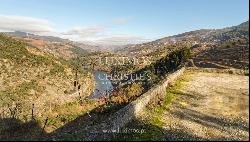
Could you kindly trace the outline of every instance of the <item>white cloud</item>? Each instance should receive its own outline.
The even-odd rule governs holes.
[[[62,37],[71,39],[72,40],[77,41],[94,42],[99,44],[112,45],[119,45],[130,44],[141,43],[146,41],[148,40],[144,38],[140,36],[139,36],[124,34],[112,34],[112,32],[110,32],[110,28],[108,28],[101,26],[95,26],[83,27],[79,26],[79,27],[72,28],[72,29],[66,32],[62,33]]]
[[[122,34],[117,35],[112,33],[111,30],[113,27],[112,26],[108,28],[103,26],[82,26],[74,27],[71,29],[65,32],[61,32],[57,31],[53,28],[53,24],[49,21],[45,19],[33,18],[32,17],[16,16],[0,15],[0,32],[6,32],[19,31],[36,34],[39,35],[51,36],[55,36],[63,38],[66,38],[75,41],[84,41],[95,42],[100,44],[111,45],[117,45],[130,44],[139,43],[147,41],[148,40],[144,38],[139,36]],[[128,22],[130,18],[118,18],[113,20],[113,22],[117,24],[124,24]]]
[[[145,38],[140,36],[130,35],[109,35],[111,36],[107,36],[96,40],[94,41],[100,44],[105,44],[118,45],[133,44],[140,43],[148,41],[149,40]]]
[[[128,23],[131,19],[132,18],[121,17],[119,18],[117,18],[113,19],[113,23],[119,25],[123,25]]]
[[[62,34],[65,35],[77,35],[82,38],[90,37],[100,35],[104,32],[105,28],[101,26],[91,26],[87,27],[75,27],[68,31]]]
[[[30,17],[18,16],[10,16],[0,15],[0,31],[20,31],[37,34],[47,34],[55,32],[55,31],[52,26],[52,22],[51,24],[48,20],[35,18]]]
[[[83,41],[87,43],[90,42],[90,43],[94,43],[106,45],[120,45],[131,44],[135,44],[145,42],[149,40],[145,38],[140,36],[131,35],[119,34],[121,35],[107,34],[99,34],[88,36],[81,36],[77,34],[65,35],[65,34],[61,36],[61,37],[70,39],[74,41]]]

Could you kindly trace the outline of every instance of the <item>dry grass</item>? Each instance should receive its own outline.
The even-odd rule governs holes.
[[[142,134],[137,134],[119,135],[119,140],[127,139],[132,140],[249,140],[249,77],[247,76],[235,75],[219,73],[210,73],[187,71],[184,75],[186,79],[177,81],[177,84],[169,89],[165,99],[166,103],[160,106],[150,107],[145,111],[143,116],[137,119],[127,126],[139,129],[146,129],[146,133]],[[158,135],[151,135],[155,133]]]

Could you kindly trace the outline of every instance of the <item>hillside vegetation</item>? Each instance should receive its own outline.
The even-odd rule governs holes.
[[[75,73],[76,65],[71,62],[44,52],[34,47],[30,47],[25,43],[2,34],[0,34],[0,68],[1,66],[0,75],[0,116],[6,118],[10,117],[18,119],[22,121],[27,121],[34,117],[38,120],[44,121],[46,117],[50,117],[54,122],[53,127],[57,127],[63,124],[61,119],[57,119],[53,120],[59,114],[63,117],[67,117],[62,121],[66,122],[77,116],[88,109],[83,110],[75,102],[79,102],[79,95],[83,98],[89,95],[93,87],[93,81],[91,75],[79,69],[78,72],[77,80],[81,86],[80,94],[74,92],[77,91],[74,85],[74,81],[76,80]],[[2,127],[0,123],[1,131]]]
[[[149,90],[163,82],[167,75],[175,71],[188,62],[190,66],[194,67],[211,68],[229,68],[248,69],[249,63],[249,49],[248,22],[236,26],[217,30],[209,29],[202,29],[164,38],[154,41],[141,44],[131,45],[119,50],[115,53],[105,52],[94,52],[85,50],[82,44],[74,44],[73,42],[54,37],[44,37],[33,35],[29,39],[24,32],[16,33],[10,37],[4,34],[0,34],[0,139],[9,140],[38,140],[42,139],[57,140],[81,140],[84,133],[88,133],[90,126],[98,124],[114,113],[139,97]],[[145,112],[156,116],[151,118],[149,126],[154,125],[160,128],[164,126],[161,117],[171,103],[179,94],[187,97],[192,96],[186,92],[182,93],[178,85],[178,80],[176,85],[169,88],[165,96],[159,96],[160,100],[155,100],[149,104],[150,112]],[[96,88],[99,94],[99,99],[89,99],[95,87],[94,76],[95,71],[102,71],[108,74],[107,79],[112,80],[113,89],[105,92]],[[123,57],[130,61],[122,62]],[[157,108],[160,113],[160,114],[154,112]],[[146,134],[147,140],[149,135],[151,141],[151,135]],[[196,97],[197,92],[193,92]],[[32,126],[28,123],[32,121]],[[196,85],[203,84],[201,82]],[[198,89],[195,85],[194,89]],[[209,97],[205,93],[205,97]],[[41,131],[44,135],[40,135]],[[184,105],[189,102],[184,102]]]
[[[160,95],[149,104],[145,109],[141,116],[135,119],[123,128],[131,131],[127,133],[119,133],[113,140],[141,141],[139,140],[148,141],[198,141],[217,140],[222,141],[229,140],[243,141],[249,139],[249,80],[248,76],[235,75],[222,73],[208,73],[190,70],[192,71],[185,71],[183,75],[174,85],[167,89],[165,94]]]
[[[191,46],[198,44],[200,44],[202,48],[203,47],[215,45],[219,45],[232,40],[237,40],[242,39],[249,40],[249,21],[247,21],[236,26],[220,29],[203,29],[187,32],[180,34],[162,38],[154,41],[135,45],[128,46],[122,49],[117,50],[116,52],[130,55],[133,54],[137,55],[138,54],[144,55],[147,54],[154,52],[158,50],[164,50],[172,47],[173,45],[176,46],[180,45]]]

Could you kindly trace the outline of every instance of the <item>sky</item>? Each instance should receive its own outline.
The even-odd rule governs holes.
[[[102,44],[117,44],[117,45],[133,43],[137,43],[154,40],[168,36],[174,35],[189,31],[201,29],[217,29],[237,25],[248,20],[249,18],[249,1],[247,0],[0,0],[0,31],[17,31],[15,30],[42,35],[48,35],[57,36],[70,39],[76,41],[96,42]]]

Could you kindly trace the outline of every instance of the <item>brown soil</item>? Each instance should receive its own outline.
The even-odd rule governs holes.
[[[173,104],[169,111],[165,111],[162,120],[164,123],[164,129],[181,129],[187,131],[187,133],[191,133],[197,137],[210,140],[248,140],[249,138],[249,96],[249,76],[242,76],[226,74],[204,73],[194,73],[190,75],[192,79],[184,84],[186,85],[180,89],[181,92]]]

